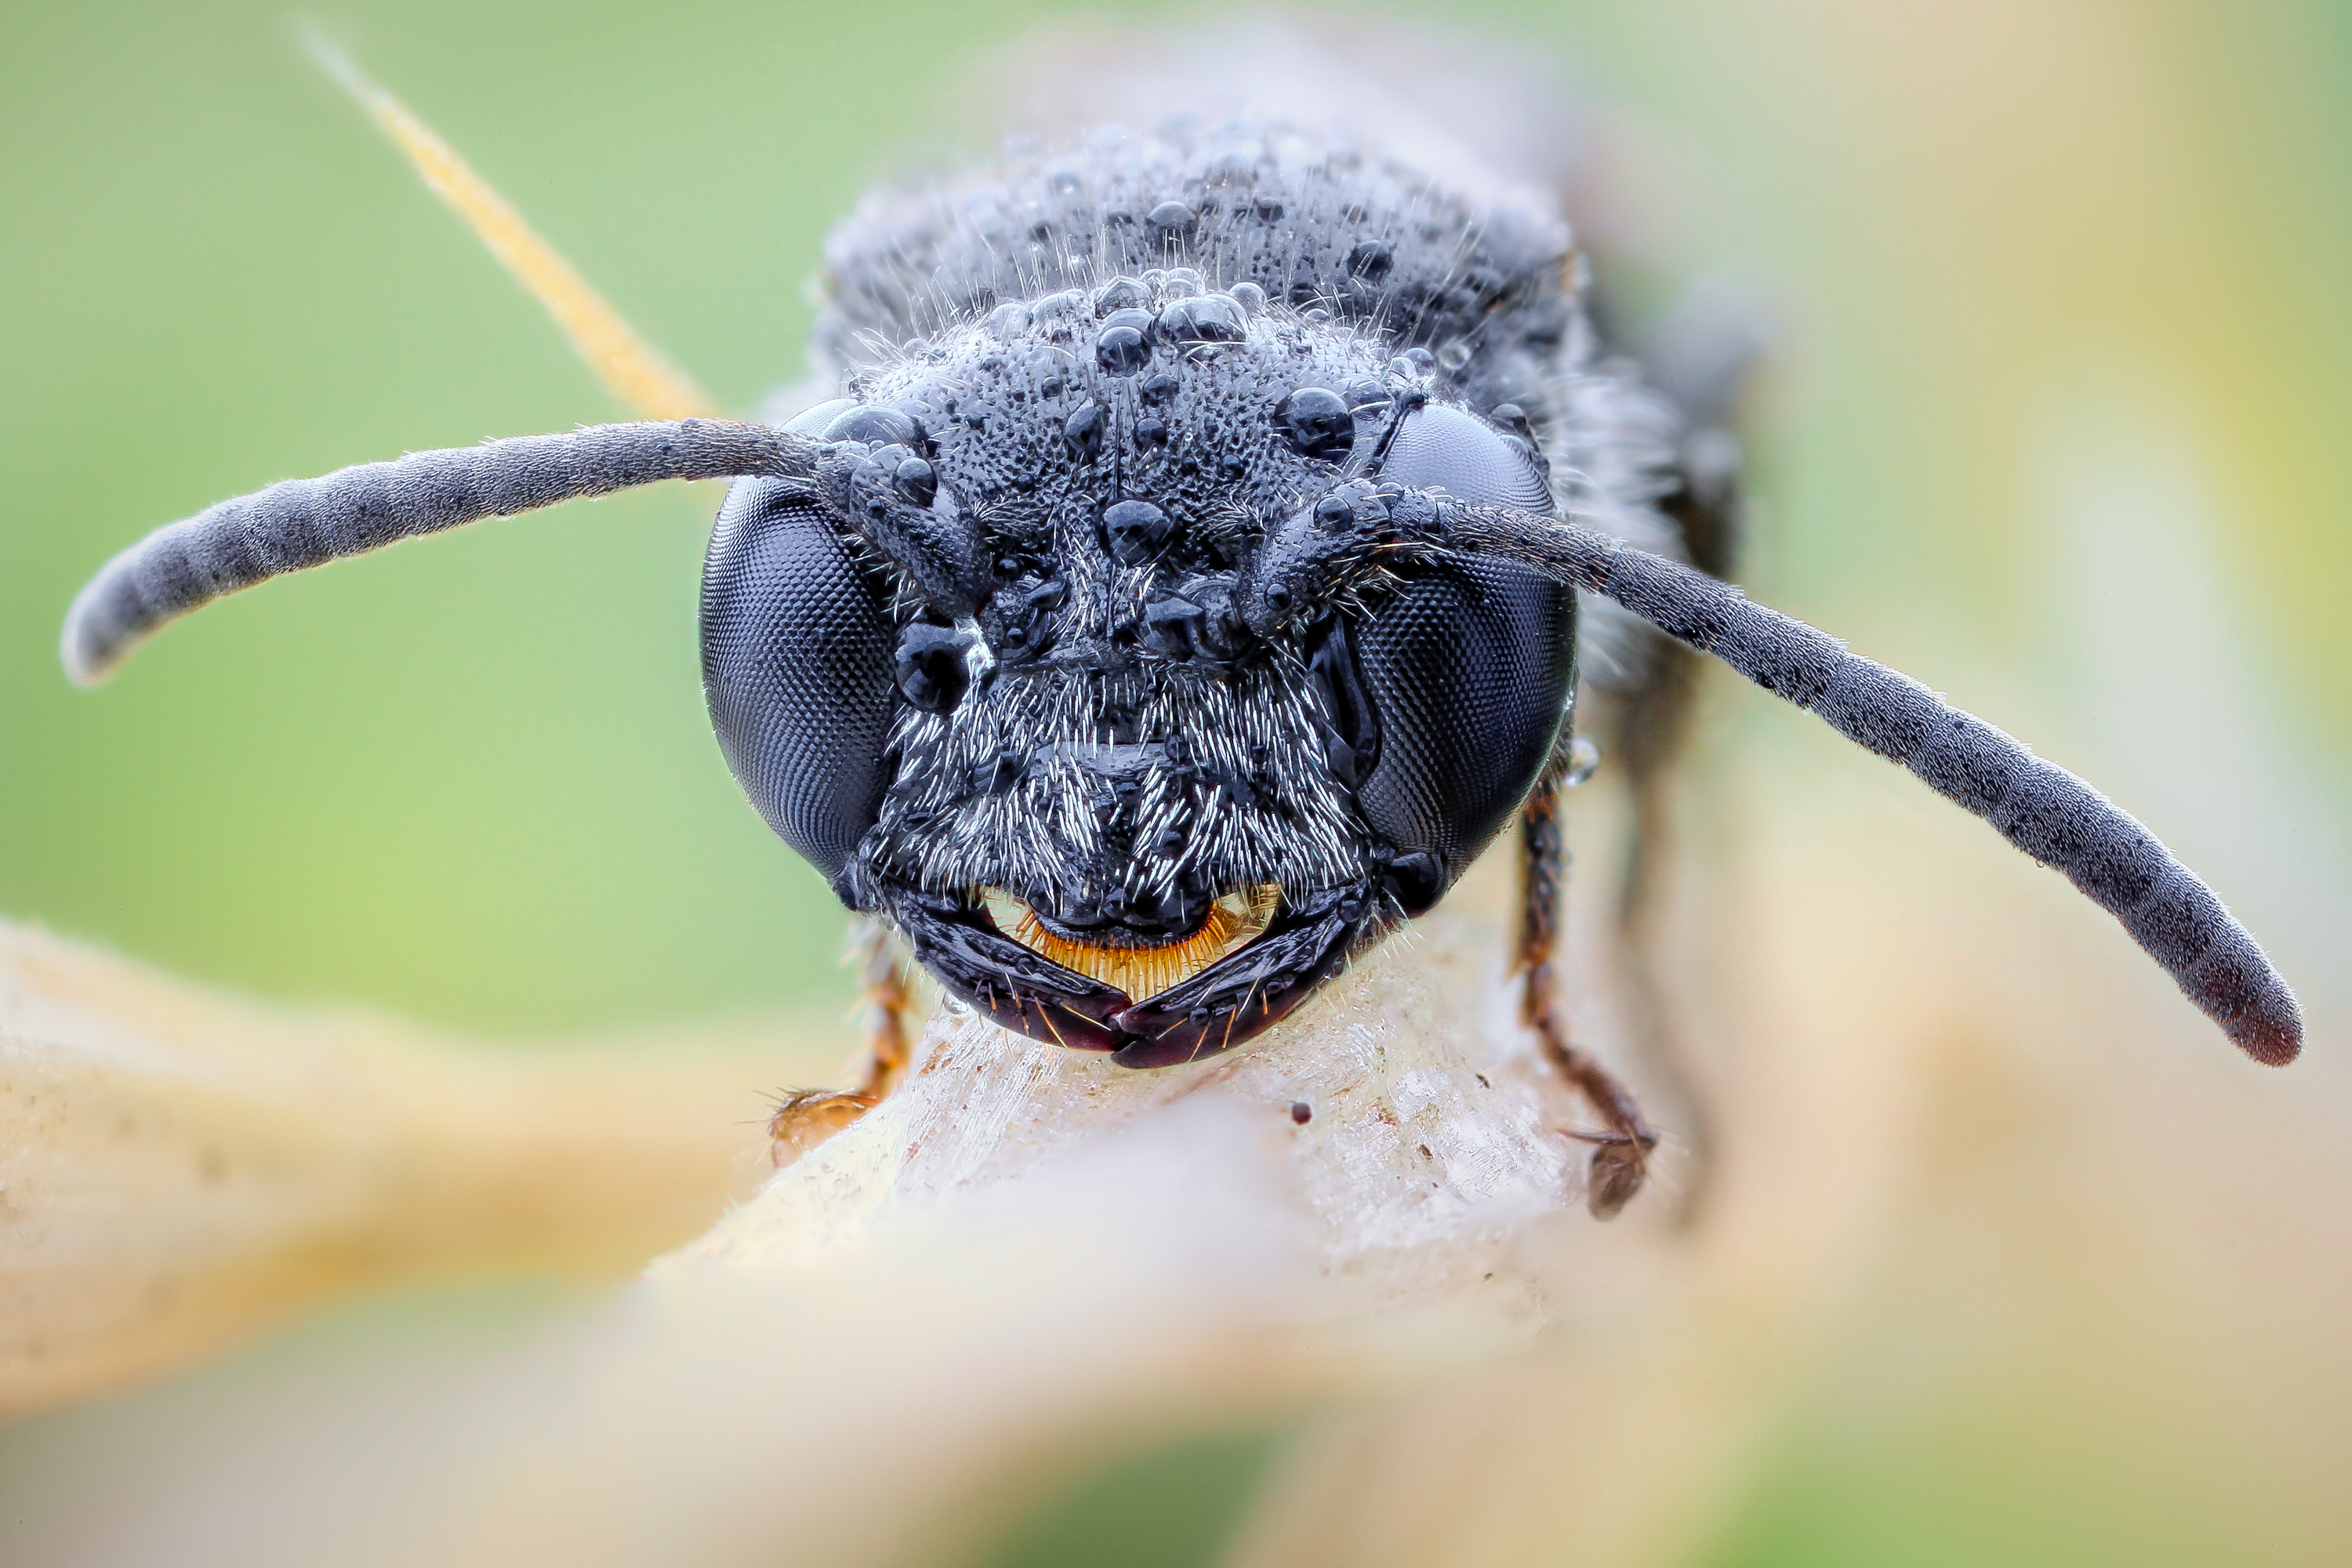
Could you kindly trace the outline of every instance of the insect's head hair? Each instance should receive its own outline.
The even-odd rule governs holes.
[[[1321,495],[1391,422],[1401,375],[1369,333],[1272,302],[1254,285],[1220,289],[1180,266],[1005,304],[874,354],[843,400],[805,422],[812,432],[889,436],[835,499],[887,557],[904,703],[888,741],[901,763],[851,874],[863,903],[894,882],[943,894],[982,889],[1021,899],[1050,930],[1139,942],[1195,930],[1215,900],[1268,884],[1301,892],[1362,880],[1366,838],[1345,786],[1328,768],[1307,657],[1296,639],[1257,639],[1231,611],[1234,584],[1268,528]],[[946,555],[976,564],[979,578],[962,586]],[[958,534],[942,551],[934,524]]]

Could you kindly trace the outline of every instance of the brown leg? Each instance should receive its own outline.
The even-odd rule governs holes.
[[[1559,1010],[1557,961],[1560,900],[1566,868],[1564,837],[1559,817],[1559,790],[1549,776],[1528,799],[1522,815],[1522,908],[1516,968],[1525,975],[1521,1019],[1535,1030],[1548,1058],[1566,1079],[1576,1088],[1604,1123],[1605,1131],[1575,1135],[1596,1145],[1588,1170],[1588,1207],[1595,1218],[1607,1219],[1616,1215],[1641,1190],[1659,1135],[1647,1125],[1632,1094],[1591,1055],[1572,1045]]]
[[[878,1104],[899,1082],[909,1060],[911,998],[896,937],[877,921],[856,937],[864,1010],[863,1019],[867,1057],[860,1087],[851,1091],[802,1090],[789,1095],[769,1120],[772,1160],[779,1167],[789,1163]]]

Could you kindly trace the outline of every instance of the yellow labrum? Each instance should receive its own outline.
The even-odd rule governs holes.
[[[1201,929],[1179,942],[1160,946],[1108,945],[1072,941],[1045,928],[1025,903],[994,889],[982,889],[982,899],[998,928],[1054,963],[1123,991],[1138,1002],[1155,996],[1175,986],[1264,933],[1280,902],[1280,889],[1270,882],[1219,898]]]

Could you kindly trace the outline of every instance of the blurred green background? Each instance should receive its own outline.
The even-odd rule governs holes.
[[[535,1037],[849,995],[832,900],[743,805],[709,737],[698,694],[693,604],[713,493],[647,492],[473,531],[265,589],[176,628],[101,692],[68,689],[53,654],[62,608],[95,565],[148,528],[289,474],[617,415],[546,321],[301,55],[282,5],[9,6],[0,34],[0,910],[246,993],[358,1002],[487,1035]],[[1561,57],[1608,110],[1612,210],[1654,274],[1736,269],[1778,301],[1784,342],[1759,405],[1756,588],[2083,766],[2117,753],[2116,716],[2067,676],[2128,600],[2077,618],[2108,563],[2049,543],[2076,450],[2147,472],[2242,616],[2233,686],[2191,669],[2145,671],[2148,701],[2177,703],[2179,758],[2205,763],[2242,707],[2294,739],[2276,788],[2352,820],[2352,6],[2002,0],[1976,4],[1596,0],[1415,7]],[[820,236],[873,177],[954,136],[958,73],[1055,7],[346,4],[321,17],[705,387],[740,407],[799,375]],[[1958,1399],[1855,1438],[1832,1410],[1798,1414],[1720,1564],[2219,1560],[2157,1500],[2071,1489],[2003,1439],[2020,1413]],[[2208,795],[2167,795],[2161,758],[2119,795],[2203,869],[2244,848]],[[2297,924],[2300,894],[2216,877],[2291,969],[2335,998],[2344,953]],[[1248,1445],[1197,1463],[1208,1518],[1252,1471]],[[2130,495],[2104,548],[2130,568]],[[1069,1521],[1120,1514],[1080,1495]]]

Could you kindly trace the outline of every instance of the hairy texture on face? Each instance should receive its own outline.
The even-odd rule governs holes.
[[[1102,902],[1116,888],[1131,906],[1198,903],[1268,880],[1296,893],[1349,883],[1361,874],[1361,826],[1323,765],[1302,669],[1289,660],[1257,667],[1229,684],[1165,668],[1092,675],[1061,668],[1003,681],[949,718],[914,714],[899,731],[907,784],[888,796],[875,843],[875,861],[912,868],[911,881],[932,891],[997,886],[1052,913]],[[1003,755],[1016,759],[1014,782],[998,793],[971,787]]]
[[[1582,265],[1555,196],[1534,185],[1468,173],[1475,164],[1383,132],[1380,95],[1324,96],[1311,110],[1313,130],[1255,111],[1214,123],[1177,119],[1152,134],[1106,126],[1073,145],[1010,150],[988,171],[913,192],[876,191],[827,239],[831,303],[816,331],[816,353],[839,374],[884,362],[904,339],[938,334],[998,308],[1151,268],[1192,268],[1211,289],[1252,283],[1279,307],[1320,310],[1365,335],[1380,360],[1415,347],[1430,353],[1435,392],[1483,414],[1507,404],[1523,409],[1536,441],[1551,455],[1561,509],[1648,551],[1680,555],[1680,533],[1651,503],[1673,487],[1675,416],[1625,363],[1603,359],[1581,305]],[[1642,685],[1657,646],[1655,635],[1612,604],[1587,598],[1582,663],[1588,679],[1604,687]]]
[[[906,708],[894,735],[898,776],[861,858],[866,873],[941,893],[997,886],[1079,926],[1121,909],[1154,912],[1175,926],[1219,895],[1273,881],[1296,893],[1353,883],[1363,875],[1365,833],[1352,801],[1326,766],[1314,693],[1296,639],[1220,647],[1213,624],[1237,569],[1266,529],[1326,490],[1345,462],[1301,454],[1278,417],[1297,389],[1389,383],[1381,343],[1360,331],[1253,300],[1213,308],[1237,340],[1186,347],[1155,327],[1149,357],[1123,372],[1107,366],[1097,348],[1123,309],[1159,316],[1202,287],[1181,273],[1089,292],[1070,289],[949,331],[856,378],[857,397],[919,418],[930,440],[940,500],[973,520],[997,582],[993,596],[963,635],[976,640],[971,689],[946,712]],[[1158,509],[1166,535],[1141,558],[1120,560],[1108,548],[1106,518],[1123,503]],[[1197,643],[1151,624],[1199,609]],[[924,613],[912,595],[900,595],[901,624]],[[1381,425],[1371,418],[1356,446],[1369,454]]]

